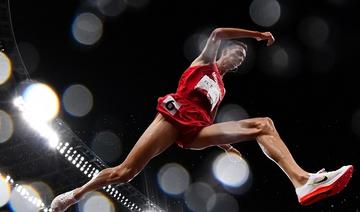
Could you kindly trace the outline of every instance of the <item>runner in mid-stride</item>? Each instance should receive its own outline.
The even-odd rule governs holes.
[[[157,110],[158,112],[153,121],[139,139],[124,161],[118,166],[102,170],[98,175],[82,186],[56,197],[51,204],[52,209],[56,212],[64,211],[70,206],[79,201],[86,193],[103,187],[110,184],[126,183],[132,179],[147,165],[150,160],[161,153],[174,143],[183,148],[198,150],[213,146],[218,146],[228,152],[236,154],[241,157],[240,152],[231,146],[231,144],[248,140],[254,140],[259,144],[264,153],[284,171],[294,186],[300,204],[307,205],[336,194],[345,188],[352,175],[353,165],[344,166],[335,171],[328,172],[321,170],[316,173],[309,173],[299,166],[280,137],[271,119],[266,117],[248,119],[213,124],[218,107],[226,94],[222,78],[225,74],[234,70],[241,65],[246,56],[247,48],[245,44],[235,39],[248,38],[253,38],[259,41],[266,40],[269,47],[274,41],[274,36],[269,32],[261,32],[235,28],[217,28],[210,35],[202,52],[185,71],[180,78],[176,92],[158,98]],[[226,42],[221,46],[222,41]]]

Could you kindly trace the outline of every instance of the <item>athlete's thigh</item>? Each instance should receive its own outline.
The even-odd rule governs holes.
[[[145,131],[134,146],[123,163],[123,165],[133,166],[140,167],[144,166],[149,160],[162,152],[175,142],[178,136],[178,131],[172,124],[165,120],[165,118],[159,113],[154,120]]]
[[[262,131],[258,126],[261,118],[253,118],[251,119],[247,119],[236,121],[231,121],[219,123],[214,124],[204,128],[200,131],[194,139],[188,146],[188,148],[196,149],[200,149],[216,145],[237,143],[246,140],[250,140],[255,138]]]

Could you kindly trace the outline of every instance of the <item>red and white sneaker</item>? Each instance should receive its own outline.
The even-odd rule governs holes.
[[[296,193],[298,197],[299,203],[302,205],[309,205],[314,203],[325,198],[332,196],[338,193],[344,189],[348,183],[352,176],[353,170],[353,165],[348,165],[344,166],[337,170],[329,172],[327,172],[323,169],[318,172],[314,174],[310,174],[308,181],[302,186],[296,189]]]

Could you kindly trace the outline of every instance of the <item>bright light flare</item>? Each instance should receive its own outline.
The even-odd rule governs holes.
[[[56,132],[49,126],[47,122],[50,118],[54,118],[58,111],[59,103],[56,94],[50,89],[46,85],[40,84],[35,84],[30,86],[26,89],[24,97],[21,96],[14,99],[13,103],[22,113],[22,115],[26,122],[36,131],[49,142],[49,144],[53,149],[57,146],[59,142],[59,138]],[[40,109],[35,107],[38,106],[44,110],[42,115]],[[44,108],[45,104],[54,109],[48,108]],[[42,101],[44,104],[43,106],[41,103]]]
[[[34,83],[27,87],[24,92],[22,96],[23,96],[24,104],[26,108],[26,112],[27,112],[29,116],[34,117],[30,119],[40,120],[45,122],[51,120],[56,117],[59,111],[59,100],[57,95],[52,88],[45,84],[41,83]]]

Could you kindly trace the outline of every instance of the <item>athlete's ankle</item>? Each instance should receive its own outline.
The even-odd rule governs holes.
[[[80,200],[83,196],[82,191],[81,193],[81,188],[77,188],[73,190],[73,196],[76,201]]]
[[[309,173],[302,173],[304,174],[297,175],[294,183],[295,188],[305,185],[309,179],[310,175]]]

